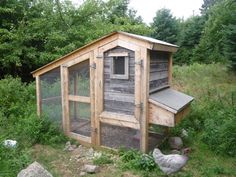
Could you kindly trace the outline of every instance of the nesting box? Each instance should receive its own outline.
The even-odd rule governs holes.
[[[171,88],[172,72],[172,54],[177,51],[177,46],[166,42],[143,36],[122,32],[113,32],[62,57],[32,72],[33,76],[36,78],[37,102],[37,106],[38,114],[48,116],[49,119],[60,126],[69,137],[77,139],[82,144],[100,147],[120,148],[118,147],[137,148],[144,152],[148,151],[150,145],[156,143],[160,137],[154,133],[149,131],[150,125],[159,125],[169,127],[173,127],[188,113],[190,104],[193,98],[177,91]]]

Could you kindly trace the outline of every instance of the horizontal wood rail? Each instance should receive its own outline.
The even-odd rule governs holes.
[[[90,97],[80,96],[73,95],[69,95],[68,99],[70,100],[68,101],[73,101],[86,103],[90,103]]]
[[[115,125],[123,127],[127,127],[135,129],[140,129],[140,125],[136,118],[134,116],[121,114],[108,112],[105,111],[100,114],[100,120],[101,122],[113,125]]]
[[[87,143],[91,143],[91,138],[86,136],[80,135],[76,133],[71,132],[69,133],[69,137],[70,137],[77,140],[81,142],[81,141]]]

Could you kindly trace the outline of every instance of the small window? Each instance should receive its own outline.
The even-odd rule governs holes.
[[[116,79],[128,79],[129,74],[128,72],[129,68],[128,63],[128,54],[124,55],[124,54],[119,56],[119,55],[112,54],[111,61],[111,78]]]

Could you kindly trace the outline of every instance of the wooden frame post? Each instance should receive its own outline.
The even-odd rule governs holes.
[[[141,122],[141,106],[142,108],[141,99],[141,73],[142,63],[140,49],[139,50],[135,50],[135,117],[137,120],[137,121]]]
[[[171,53],[169,58],[168,65],[168,84],[171,85],[172,83],[172,74],[173,68],[172,70],[173,64],[173,54]]]
[[[69,93],[68,86],[68,68],[66,66],[62,65],[61,66],[61,87],[62,103],[62,107],[63,117],[63,121],[62,119],[64,133],[67,135],[69,135],[70,129],[69,112],[69,103],[68,94],[69,96],[68,91]]]
[[[142,77],[142,90],[141,94],[142,98],[142,110],[140,126],[141,130],[141,151],[145,153],[148,151],[148,127],[149,129],[148,120],[148,107],[149,89],[149,79],[150,61],[150,51],[147,50],[147,48],[142,48],[141,51],[141,56],[143,60]]]
[[[90,54],[90,59],[89,57],[90,65],[90,102],[91,110],[90,108],[91,112],[91,126],[92,130],[91,137],[91,143],[94,145],[96,145],[96,139],[98,131],[97,130],[95,116],[95,89],[94,91],[95,87],[95,75],[96,67],[94,55],[94,51],[91,51]]]
[[[40,76],[36,76],[36,94],[37,108],[37,115],[40,116],[41,116],[42,108],[41,94],[40,81]]]
[[[96,48],[94,51],[94,57],[96,61],[96,66],[95,83],[95,127],[97,128],[96,145],[99,146],[101,145],[101,135],[100,116],[101,112],[102,114],[103,108],[103,52],[99,52],[99,48]]]

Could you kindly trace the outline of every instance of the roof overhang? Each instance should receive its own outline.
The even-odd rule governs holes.
[[[178,47],[178,46],[162,41],[158,40],[148,37],[137,35],[120,31],[115,31],[98,39],[87,44],[82,47],[75,50],[51,62],[39,68],[32,72],[31,73],[33,76],[34,78],[35,76],[43,74],[49,70],[58,67],[66,61],[69,61],[73,56],[83,52],[84,52],[88,51],[85,49],[93,49],[93,46],[97,45],[100,46],[104,45],[103,42],[107,43],[110,41],[115,40],[119,38],[119,36],[124,36],[132,38],[130,39],[135,39],[146,44],[145,46],[148,46],[145,48],[152,50],[164,51],[173,53],[177,51]],[[67,58],[68,58],[68,60],[64,60]],[[45,69],[48,68],[50,69]]]

